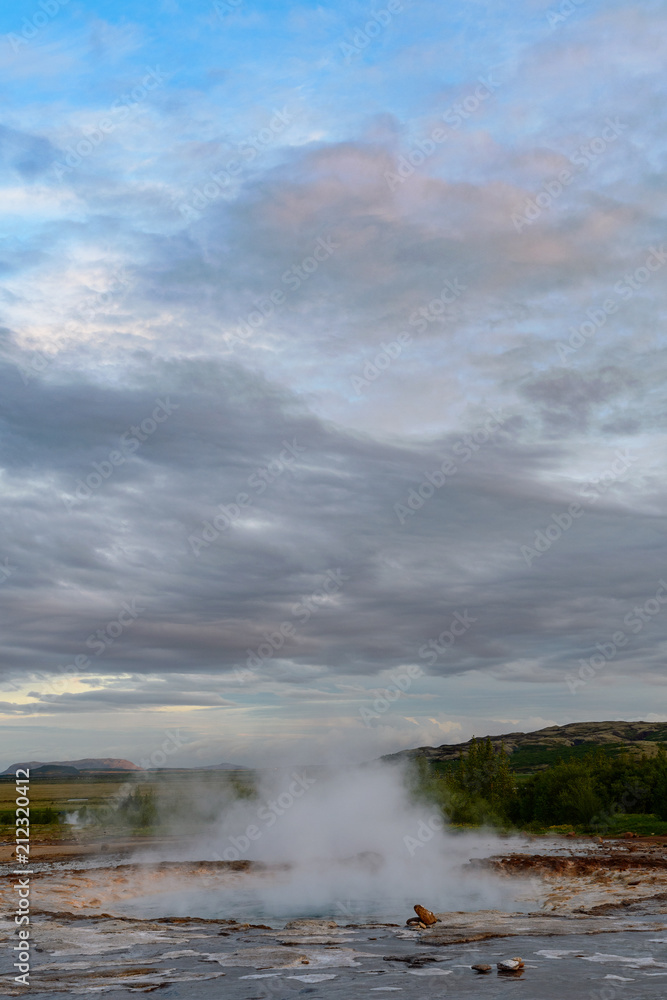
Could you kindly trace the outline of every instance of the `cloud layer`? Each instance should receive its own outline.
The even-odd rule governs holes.
[[[664,10],[590,3],[564,18],[542,3],[526,3],[481,22],[467,8],[397,5],[375,41],[366,30],[368,12],[352,5],[293,7],[285,23],[270,6],[192,13],[175,3],[163,12],[119,9],[114,18],[65,7],[32,37],[19,15],[4,13],[1,73],[15,82],[16,103],[0,130],[2,211],[5,217],[0,374],[2,385],[2,701],[12,758],[48,751],[140,756],[148,744],[136,734],[182,723],[192,740],[179,761],[209,763],[221,756],[259,762],[265,753],[330,756],[343,742],[352,756],[577,718],[647,716],[664,681],[664,345],[661,331],[667,258],[662,221]],[[420,671],[386,710],[363,714],[411,665]]]

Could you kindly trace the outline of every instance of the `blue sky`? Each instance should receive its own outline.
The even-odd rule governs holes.
[[[0,124],[2,467],[2,669],[4,758],[149,757],[176,728],[184,740],[170,764],[365,759],[406,747],[585,719],[664,719],[666,618],[660,598],[665,566],[665,378],[665,9],[656,3],[359,3],[79,4],[45,0],[0,11],[0,74],[8,100]]]

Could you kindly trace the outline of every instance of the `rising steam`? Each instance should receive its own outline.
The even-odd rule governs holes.
[[[268,871],[244,873],[230,880],[213,897],[198,898],[195,890],[178,894],[180,912],[190,915],[252,917],[328,916],[338,920],[362,918],[403,919],[412,913],[412,904],[422,902],[434,911],[506,907],[512,896],[508,885],[464,868],[470,857],[493,851],[494,836],[460,834],[447,830],[437,806],[415,800],[410,790],[409,777],[402,768],[380,764],[336,771],[310,772],[302,770],[269,772],[260,779],[255,798],[226,797],[215,807],[216,819],[178,853],[178,860],[251,860],[271,866]]]

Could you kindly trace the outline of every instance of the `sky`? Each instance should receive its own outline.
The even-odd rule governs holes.
[[[87,3],[23,0],[0,11],[0,76],[7,96],[1,120],[0,470],[1,762],[123,756],[144,766],[267,765],[365,760],[410,747],[585,720],[667,718],[667,576],[665,360],[665,136],[667,15],[663,4],[620,0],[286,3],[246,0]]]

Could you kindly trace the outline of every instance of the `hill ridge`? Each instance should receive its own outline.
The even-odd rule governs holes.
[[[77,760],[45,761],[32,760],[12,764],[1,773],[6,774],[12,773],[18,768],[36,768],[45,766],[74,767],[81,771],[90,770],[108,770],[139,771],[143,769],[129,760],[118,758],[84,758]]]
[[[497,749],[503,743],[510,757],[520,750],[542,749],[546,751],[556,751],[560,748],[583,746],[615,746],[622,744],[631,749],[642,750],[648,753],[656,752],[659,743],[667,741],[667,722],[627,722],[623,720],[609,720],[611,721],[570,723],[562,726],[550,726],[528,733],[516,731],[490,736],[474,737],[479,740],[489,738]],[[443,744],[438,747],[424,746],[405,750],[383,756],[381,760],[388,761],[423,759],[433,762],[446,762],[458,759],[459,751],[466,752],[472,742],[469,740],[458,744]]]

